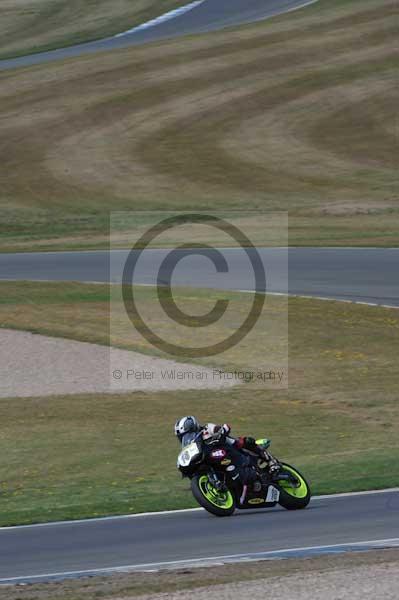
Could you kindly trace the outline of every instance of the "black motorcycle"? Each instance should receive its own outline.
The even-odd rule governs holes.
[[[311,492],[307,481],[295,467],[283,462],[279,462],[279,469],[276,474],[270,475],[268,469],[261,466],[266,464],[258,456],[247,450],[240,450],[249,457],[249,462],[256,471],[256,481],[245,489],[238,475],[236,467],[229,456],[229,452],[223,444],[210,447],[205,444],[200,433],[186,433],[182,440],[182,449],[178,456],[177,465],[183,476],[190,478],[193,496],[200,505],[209,512],[217,516],[230,516],[236,508],[243,509],[272,507],[278,504],[289,510],[304,509],[308,504],[311,497]],[[265,451],[270,445],[270,439],[260,439],[255,442]]]

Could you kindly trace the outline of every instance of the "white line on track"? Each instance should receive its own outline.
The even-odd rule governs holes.
[[[367,302],[359,300],[345,299],[331,297],[317,296],[283,292],[268,292],[261,292],[271,296],[284,296],[296,298],[305,298],[323,301],[337,302],[383,308],[392,309],[399,309],[399,305],[392,305]],[[26,281],[44,283],[71,283],[75,281],[73,280],[34,279],[33,280],[15,279],[0,279],[0,282],[5,282]],[[105,282],[97,281],[77,281],[75,282],[90,285],[120,285],[120,282],[112,281]],[[256,290],[239,289],[237,290],[231,289],[227,291],[242,293],[254,293]],[[135,286],[140,287],[153,287],[156,285],[152,283],[136,283]]]
[[[163,14],[149,21],[132,28],[126,31],[117,34],[112,37],[116,38],[121,37],[144,30],[162,23],[175,18],[188,12],[204,2],[204,0],[195,0],[195,1],[183,6]]]
[[[266,295],[279,296],[286,296],[296,298],[306,298],[316,300],[324,301],[337,302],[375,307],[394,309],[399,309],[399,305],[392,305],[369,302],[359,300],[345,299],[331,297],[317,296],[306,294],[285,293],[281,292],[266,292]],[[239,290],[240,292],[247,293],[253,293],[255,290]]]
[[[114,573],[128,573],[133,571],[144,572],[183,568],[187,566],[194,567],[202,567],[233,563],[286,558],[297,556],[305,556],[321,554],[333,554],[348,551],[357,551],[399,547],[399,538],[387,538],[387,539],[356,542],[347,542],[339,544],[289,548],[262,552],[230,555],[210,556],[192,559],[187,559],[154,563],[148,563],[111,567],[74,571],[66,571],[33,575],[29,575],[0,579],[0,585],[16,583],[23,581],[33,582],[36,580],[80,577],[85,576],[102,575]]]
[[[92,523],[122,519],[126,519],[150,517],[155,517],[165,515],[169,516],[173,515],[196,512],[203,511],[200,507],[198,508],[181,509],[166,511],[148,512],[120,515],[92,518],[74,520],[70,521],[57,521],[24,525],[0,527],[0,536],[2,531],[8,530],[12,530],[16,531],[21,529],[30,528],[58,526],[69,526],[84,523]],[[373,495],[388,493],[399,493],[399,487],[378,490],[351,492],[314,496],[312,498],[312,502],[320,500],[345,498],[350,497]]]
[[[314,4],[320,0],[309,0],[297,6],[284,10],[284,12],[280,13],[276,13],[271,15],[267,17],[261,17],[255,21],[254,21],[247,23],[243,23],[243,25],[249,25],[249,24],[257,22],[275,17],[281,16],[298,10]]]

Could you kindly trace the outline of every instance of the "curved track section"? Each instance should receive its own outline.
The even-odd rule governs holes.
[[[0,584],[8,582],[45,580],[105,572],[153,569],[198,563],[221,562],[243,552],[236,560],[247,560],[253,554],[284,550],[283,555],[289,556],[305,549],[314,554],[329,550],[319,546],[333,545],[337,547],[331,551],[345,551],[358,542],[368,542],[367,547],[385,547],[397,543],[399,535],[399,494],[397,490],[383,492],[315,498],[305,511],[289,512],[279,508],[239,512],[229,518],[218,519],[200,510],[130,517],[126,516],[77,522],[56,523],[47,525],[0,529]]]
[[[79,56],[83,54],[104,51],[168,39],[190,34],[203,33],[266,19],[289,11],[298,9],[313,3],[318,0],[205,0],[186,12],[178,13],[171,19],[157,19],[149,26],[136,28],[123,34],[100,40],[22,57],[0,61],[0,70],[37,65],[45,62]]]
[[[269,292],[344,300],[399,307],[399,249],[353,248],[257,248],[266,272]],[[105,251],[11,254],[0,254],[0,280],[32,280],[102,282],[110,282],[110,259],[112,263],[113,284],[121,281],[123,267],[128,254],[127,250],[109,252]],[[240,249],[222,249],[228,263],[234,267],[231,273],[223,274],[216,273],[212,262],[203,257],[191,256],[180,262],[173,275],[173,285],[252,291],[254,287],[254,279],[245,252]],[[170,250],[144,250],[134,280],[135,284],[155,284],[161,263]],[[286,271],[288,251],[288,291]]]

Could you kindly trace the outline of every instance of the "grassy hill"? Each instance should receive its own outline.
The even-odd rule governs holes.
[[[0,249],[11,250],[106,247],[110,210],[134,209],[205,209],[282,210],[290,212],[290,244],[303,245],[399,245],[399,185],[395,123],[398,100],[397,69],[398,4],[389,0],[321,0],[310,7],[251,26],[65,61],[0,74],[0,128],[2,173],[0,191]]]

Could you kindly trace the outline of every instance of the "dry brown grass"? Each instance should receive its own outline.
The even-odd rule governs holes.
[[[4,207],[2,249],[12,249],[98,246],[106,242],[108,210],[153,208],[182,209],[197,208],[287,210],[290,215],[290,235],[292,244],[398,245],[398,210],[397,137],[394,126],[398,98],[396,42],[398,6],[390,0],[321,0],[317,5],[264,23],[225,32],[93,56],[1,74],[1,149],[4,172],[0,195],[0,207]]]
[[[249,582],[263,579],[266,590],[268,579],[280,577],[282,589],[290,587],[288,578],[307,574],[317,576],[334,572],[341,573],[343,579],[342,592],[345,578],[355,574],[357,568],[366,567],[372,569],[375,565],[390,566],[399,563],[399,553],[397,549],[384,550],[317,557],[302,559],[292,559],[263,562],[254,562],[205,568],[186,569],[178,571],[164,571],[157,573],[140,573],[116,575],[109,577],[96,577],[55,583],[8,587],[0,592],[0,600],[75,600],[82,597],[86,600],[98,600],[99,596],[105,600],[129,600],[147,594],[165,593],[185,590],[193,596],[200,588],[241,581]],[[213,588],[212,593],[218,595],[218,588]]]

